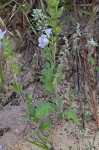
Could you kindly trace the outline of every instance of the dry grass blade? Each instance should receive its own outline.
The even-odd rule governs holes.
[[[92,93],[93,93],[92,84],[90,77],[90,73],[89,68],[88,60],[86,52],[83,50],[84,62],[85,72],[86,76],[86,80],[88,83],[89,87],[89,91],[90,99],[93,111],[94,115],[94,117],[98,126],[99,126],[99,120],[97,106],[95,100]]]

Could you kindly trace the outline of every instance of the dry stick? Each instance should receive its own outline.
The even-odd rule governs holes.
[[[77,60],[80,61],[79,56],[79,52],[77,48],[76,49],[76,56],[77,70],[77,79],[78,93],[78,97],[80,101],[80,105],[81,115],[83,128],[85,128],[84,118],[84,114],[82,101],[80,97],[80,87],[79,74],[79,68]],[[76,21],[77,19],[77,15],[76,4],[76,0],[73,0],[74,9],[75,13]],[[81,63],[79,62],[80,63],[80,67],[81,67]],[[78,44],[78,43],[77,42],[77,44]],[[77,57],[78,57],[78,58],[77,59]]]
[[[95,83],[94,87],[95,93],[94,98],[97,102],[97,72],[95,70],[94,72]],[[95,4],[95,0],[92,0],[92,28],[94,32],[94,10]],[[96,48],[94,48],[94,55],[95,67],[97,63],[96,54]],[[97,111],[97,115],[96,113],[97,121],[98,126],[99,125],[99,121],[98,110]],[[97,106],[97,105],[96,104],[96,106]]]
[[[40,0],[41,6],[44,13],[45,11],[45,9],[43,0]]]
[[[94,10],[95,4],[95,0],[92,0],[92,28],[94,28]]]
[[[94,88],[95,93],[94,98],[97,102],[97,73],[96,68],[95,69],[94,74],[95,81]],[[92,28],[94,32],[94,10],[95,4],[95,0],[92,0]],[[97,63],[96,53],[97,55],[96,51],[96,47],[95,47],[93,52],[94,56],[94,58],[95,66],[96,67]]]
[[[97,66],[99,66],[99,47],[97,47]],[[99,70],[97,70],[97,83],[99,89]]]
[[[82,121],[83,128],[85,128],[84,120],[84,116],[83,107],[82,101],[80,97],[80,90],[81,90],[80,86],[80,82],[79,79],[80,81],[79,76],[79,66],[81,69],[81,64],[80,60],[79,51],[77,47],[76,49],[76,61],[77,71],[76,69],[77,77],[77,89],[78,87],[77,92],[77,96],[80,101],[80,108]],[[80,44],[78,43],[77,43],[78,45]]]
[[[78,93],[78,98],[80,101],[80,106],[81,114],[83,129],[85,127],[84,120],[84,115],[83,108],[82,101],[80,97],[80,87],[79,74],[79,64],[78,66],[79,59],[79,55],[78,50],[76,47],[76,59],[77,69],[77,73],[76,71],[77,75],[77,83],[78,91],[77,89]],[[77,19],[77,15],[76,4],[76,0],[73,0],[74,9],[75,13],[76,21]],[[77,42],[77,47],[79,45],[78,40]]]
[[[97,58],[96,54],[97,56],[96,50],[96,46],[94,49],[94,56],[95,68],[94,74],[95,82],[94,89],[95,93],[94,97],[97,102],[97,73],[96,68],[98,61],[97,63]]]
[[[86,99],[83,100],[84,104],[84,109],[83,107],[82,100],[81,102],[82,113],[81,111],[82,120],[83,128],[85,128],[85,107],[87,96],[86,96],[85,83],[85,79],[84,70],[82,66],[83,66],[81,61],[81,57],[80,52],[81,51],[77,50],[78,52],[79,66],[80,66],[81,74],[81,78],[83,83],[84,91],[83,90],[84,94],[84,98]],[[80,39],[80,43],[81,45],[81,41]]]
[[[97,106],[94,99],[92,92],[93,91],[92,88],[92,83],[90,79],[90,75],[89,66],[88,69],[88,74],[89,78],[88,76],[89,80],[89,84],[90,94],[90,98],[93,99],[93,104],[94,112],[95,116],[94,114],[96,121],[97,125],[99,125],[99,121],[98,116]],[[88,67],[88,64],[87,65]]]
[[[84,63],[86,78],[86,80],[88,80],[89,87],[89,91],[90,99],[93,111],[96,122],[96,123],[99,127],[99,123],[98,114],[97,107],[93,97],[92,90],[92,83],[90,79],[90,74],[88,64],[87,55],[85,51],[84,50],[82,51],[84,58]],[[85,59],[86,59],[86,60],[85,61]]]
[[[81,73],[81,74],[83,85],[84,98],[83,103],[84,101],[84,110],[83,115],[84,113],[83,118],[84,120],[85,118],[85,108],[87,97],[85,85],[86,82],[85,79],[84,67],[83,62],[82,63],[80,58],[78,59],[80,59]],[[80,37],[80,48],[82,51],[83,42],[82,41],[82,37]],[[79,58],[81,55],[81,50],[80,53]],[[84,121],[84,125],[85,127],[85,123]]]
[[[76,19],[77,19],[77,15],[76,4],[76,0],[73,0],[73,2],[75,14]]]

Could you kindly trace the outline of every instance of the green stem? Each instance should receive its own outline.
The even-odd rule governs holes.
[[[3,72],[2,67],[2,63],[0,61],[0,76],[2,89],[2,92],[4,92],[4,85]]]

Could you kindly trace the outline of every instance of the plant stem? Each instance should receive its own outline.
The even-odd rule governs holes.
[[[2,63],[0,61],[0,77],[1,81],[2,91],[4,94],[4,85],[3,72],[2,67]]]

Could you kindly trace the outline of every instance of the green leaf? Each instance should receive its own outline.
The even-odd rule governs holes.
[[[25,100],[28,101],[32,100],[32,99],[27,92],[26,94],[25,92]]]
[[[59,33],[61,29],[61,26],[57,26],[57,27],[53,29],[55,30],[52,30],[56,33]]]
[[[55,78],[54,79],[53,84],[56,85],[60,83],[62,79],[62,75],[60,73],[56,73],[58,74],[55,74]]]
[[[36,116],[35,108],[33,108],[32,102],[28,101],[27,104],[28,108],[28,112],[31,119],[32,119],[36,122],[40,121],[39,120]]]
[[[22,12],[26,12],[27,10],[27,8],[25,4],[21,5],[21,8]]]
[[[75,94],[76,93],[76,89],[74,88],[70,88],[69,93],[71,94]]]
[[[7,61],[9,62],[11,70],[14,74],[18,74],[20,70],[19,65],[15,60],[14,54],[12,48],[11,44],[11,40],[10,40],[4,36],[3,39],[3,47],[4,55]]]
[[[23,88],[23,86],[21,85],[18,87],[20,88],[20,92],[22,92]]]
[[[40,76],[40,79],[43,83],[43,87],[44,91],[49,92],[49,93],[53,92],[54,89],[53,84],[53,71],[51,67],[51,64],[47,62],[46,61],[45,66],[42,70],[41,73],[42,71],[42,76]]]
[[[45,0],[45,2],[49,5],[53,7],[56,7],[57,5],[57,8],[60,2],[60,0],[52,0],[54,1],[50,0]]]
[[[33,104],[31,100],[32,100],[31,96],[30,98],[28,93],[25,93],[25,99],[27,103],[28,111],[28,113],[31,119],[32,119],[36,122],[40,121],[39,120],[36,116],[35,109],[33,106]]]
[[[41,123],[40,129],[43,131],[47,130],[52,127],[51,120],[49,119],[45,120]]]
[[[12,53],[11,41],[7,38],[4,36],[3,39],[3,50],[5,54],[6,55],[8,55],[11,51]]]
[[[56,27],[57,26],[59,21],[55,19],[55,20],[51,18],[49,18],[49,25],[53,27]]]
[[[40,142],[33,141],[29,140],[26,140],[29,142],[37,146],[38,147],[39,147],[45,150],[49,150],[47,147]]]
[[[66,118],[71,119],[73,120],[74,124],[79,125],[80,125],[80,123],[76,115],[74,110],[72,109],[69,109],[65,110],[62,114],[62,118]]]
[[[91,64],[94,64],[94,59],[91,55],[89,59],[89,60]]]
[[[61,16],[63,11],[63,7],[61,7],[61,8],[57,10],[58,11],[54,14],[53,18],[57,18],[56,19],[60,18],[60,16]]]
[[[56,94],[56,107],[58,112],[62,111],[61,110],[61,98],[59,94]]]
[[[53,104],[49,102],[40,102],[40,100],[37,104],[37,108],[35,110],[36,116],[39,120],[43,117],[50,111],[54,111],[55,109],[55,104]]]
[[[14,61],[11,65],[11,69],[13,73],[18,74],[20,69],[19,70],[19,65],[15,62]]]
[[[2,92],[4,92],[4,85],[3,72],[2,67],[2,63],[0,63],[0,77],[2,89]]]
[[[53,61],[52,53],[48,47],[47,46],[44,50],[44,57],[49,61]]]
[[[40,140],[44,145],[49,145],[47,144],[51,145],[51,142],[49,140],[44,134],[40,133],[36,133],[36,134]]]
[[[96,70],[99,71],[99,66],[96,66]]]
[[[50,7],[50,5],[48,6],[46,11],[52,16],[54,16],[55,12],[56,14],[56,9],[54,7]]]
[[[16,93],[20,94],[19,86],[14,80],[12,84],[13,84],[13,89]]]
[[[10,52],[10,53],[6,55],[6,59],[11,63],[15,62],[14,61],[14,56],[12,52]]]

